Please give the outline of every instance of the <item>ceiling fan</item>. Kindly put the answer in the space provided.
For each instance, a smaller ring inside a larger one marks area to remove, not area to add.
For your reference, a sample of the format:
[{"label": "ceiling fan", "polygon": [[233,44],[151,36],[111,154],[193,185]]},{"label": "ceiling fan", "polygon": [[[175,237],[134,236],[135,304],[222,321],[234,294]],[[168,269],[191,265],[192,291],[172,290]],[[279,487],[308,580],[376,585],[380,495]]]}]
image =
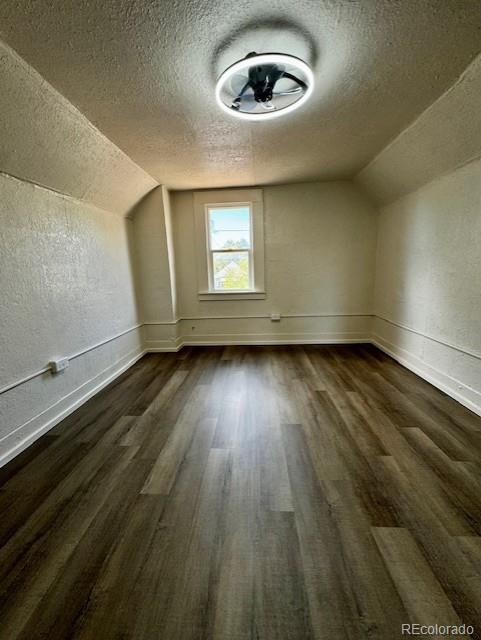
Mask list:
[{"label": "ceiling fan", "polygon": [[216,87],[216,99],[220,107],[232,116],[248,120],[263,120],[284,115],[300,107],[311,96],[314,85],[313,72],[305,62],[291,55],[276,53],[258,54],[253,52],[226,69],[219,78]]}]

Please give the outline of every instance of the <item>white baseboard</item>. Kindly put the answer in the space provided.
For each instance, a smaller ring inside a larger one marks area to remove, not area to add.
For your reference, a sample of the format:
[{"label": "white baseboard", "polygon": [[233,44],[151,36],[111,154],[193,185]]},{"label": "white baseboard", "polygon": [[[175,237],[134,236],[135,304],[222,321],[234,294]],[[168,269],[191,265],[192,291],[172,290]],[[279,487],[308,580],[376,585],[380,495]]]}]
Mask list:
[{"label": "white baseboard", "polygon": [[362,338],[354,339],[350,338],[326,339],[307,339],[303,338],[297,339],[279,339],[237,340],[233,339],[228,341],[220,340],[210,340],[206,339],[198,340],[187,340],[182,343],[182,346],[248,346],[291,345],[304,345],[327,344],[351,344],[370,343],[370,339],[366,338]]},{"label": "white baseboard", "polygon": [[[274,345],[305,344],[344,344],[371,343],[386,353],[398,362],[450,396],[481,417],[481,394],[474,389],[432,367],[412,354],[377,335],[371,337],[363,333],[348,332],[344,333],[292,334],[205,335],[193,337],[184,335],[176,339],[146,341],[144,347],[131,358],[129,353],[117,363],[99,373],[50,407],[21,426],[11,437],[6,438],[6,445],[4,451],[0,451],[0,468],[16,456],[105,387],[139,360],[145,353],[166,352],[177,352],[184,346]],[[28,435],[22,435],[27,429]]]},{"label": "white baseboard", "polygon": [[175,351],[184,346],[247,345],[259,345],[353,343],[370,340],[372,316],[363,314],[352,314],[348,315],[330,314],[321,316],[320,315],[285,315],[280,322],[272,322],[269,316],[223,316],[179,318],[176,324],[155,324],[151,321],[145,325],[144,338],[144,345],[147,350],[156,352]]},{"label": "white baseboard", "polygon": [[[0,467],[5,465],[43,435],[86,402],[134,364],[145,354],[145,350],[141,349],[131,358],[131,353],[126,355],[117,363],[109,367],[81,385],[41,413],[19,427],[15,429],[15,433],[5,439],[0,451]],[[28,435],[22,435],[24,431],[28,431]]]},{"label": "white baseboard", "polygon": [[312,344],[346,344],[369,343],[371,338],[364,333],[351,333],[300,334],[211,334],[192,336],[181,336],[176,340],[169,341],[165,340],[150,340],[145,343],[146,352],[176,352],[185,346],[244,346]]},{"label": "white baseboard", "polygon": [[176,344],[168,343],[164,341],[150,341],[145,343],[145,353],[158,353],[173,352],[177,352],[185,345],[181,344]]},{"label": "white baseboard", "polygon": [[384,352],[402,365],[445,393],[476,414],[481,416],[481,394],[471,387],[431,366],[413,354],[389,342],[378,335],[374,335],[371,340],[372,344]]}]

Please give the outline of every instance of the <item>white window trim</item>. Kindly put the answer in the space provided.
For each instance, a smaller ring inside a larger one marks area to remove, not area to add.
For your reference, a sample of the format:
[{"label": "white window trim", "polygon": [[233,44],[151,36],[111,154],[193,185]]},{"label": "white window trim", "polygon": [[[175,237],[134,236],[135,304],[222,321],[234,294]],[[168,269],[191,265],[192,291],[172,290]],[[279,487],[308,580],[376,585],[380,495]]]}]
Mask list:
[{"label": "white window trim", "polygon": [[[229,190],[203,191],[194,193],[194,207],[198,288],[198,300],[226,300],[265,299],[264,280],[264,232],[263,209],[263,194],[262,189],[233,189]],[[251,230],[253,245],[251,252],[252,262],[253,288],[245,291],[214,291],[209,271],[210,257],[208,253],[209,249],[209,241],[207,229],[207,223],[208,207],[227,206],[233,206],[237,204],[250,205],[251,217]]]}]

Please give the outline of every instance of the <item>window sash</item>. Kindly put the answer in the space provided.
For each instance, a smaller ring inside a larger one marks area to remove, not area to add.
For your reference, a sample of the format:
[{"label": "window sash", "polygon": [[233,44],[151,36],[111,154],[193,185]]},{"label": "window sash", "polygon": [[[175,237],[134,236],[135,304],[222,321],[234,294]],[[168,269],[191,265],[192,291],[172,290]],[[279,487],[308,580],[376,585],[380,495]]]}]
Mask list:
[{"label": "window sash", "polygon": [[[252,278],[253,274],[252,265],[252,251],[245,249],[234,251],[226,250],[228,251],[222,251],[212,250],[210,253],[210,260],[212,272],[212,291],[221,292],[233,292],[252,291]],[[223,287],[215,287],[214,260],[214,254],[223,254],[234,253],[242,255],[243,254],[247,255],[248,261],[248,277],[249,281],[248,288],[244,289],[231,288]]]},{"label": "window sash", "polygon": [[[205,220],[208,266],[209,290],[213,292],[231,292],[254,291],[254,241],[253,226],[252,203],[248,202],[231,202],[226,204],[205,205]],[[249,225],[250,247],[247,249],[237,249],[233,248],[225,249],[211,249],[210,211],[218,209],[229,209],[227,208],[237,209],[241,207],[248,207],[249,215]],[[216,288],[215,284],[213,262],[213,253],[245,253],[248,255],[249,277],[249,289],[238,289]]]}]

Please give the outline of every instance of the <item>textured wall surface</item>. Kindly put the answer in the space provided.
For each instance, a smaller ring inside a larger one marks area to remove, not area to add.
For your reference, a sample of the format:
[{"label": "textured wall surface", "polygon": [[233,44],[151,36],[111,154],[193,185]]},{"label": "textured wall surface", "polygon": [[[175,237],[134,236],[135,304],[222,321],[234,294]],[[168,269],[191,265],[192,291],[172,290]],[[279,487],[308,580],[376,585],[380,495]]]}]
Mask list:
[{"label": "textured wall surface", "polygon": [[458,81],[411,125],[387,147],[358,175],[357,179],[379,203],[388,203],[416,189],[437,177],[447,173],[478,157],[481,153],[481,55],[466,70]]},{"label": "textured wall surface", "polygon": [[98,207],[124,214],[146,193],[157,185],[156,181],[139,167],[87,120],[81,113],[10,49],[0,42],[0,171],[50,188],[94,204]]},{"label": "textured wall surface", "polygon": [[[233,334],[250,335],[251,339],[276,332],[284,337],[295,334],[299,340],[306,331],[313,337],[325,332],[331,335],[357,332],[366,335],[368,318],[344,318],[345,314],[371,314],[372,303],[377,217],[373,208],[352,183],[341,181],[332,183],[316,183],[270,187],[264,189],[265,257],[266,300],[216,301],[198,301],[192,191],[172,193],[174,242],[175,246],[178,313],[180,317],[206,318],[197,322],[184,322],[180,328],[180,333],[194,340],[198,335],[223,336],[227,339]],[[319,315],[324,317],[285,319],[279,323],[272,323],[264,317],[273,312],[294,315]],[[219,316],[231,316],[219,322],[208,320]],[[152,334],[171,330],[150,329]],[[243,320],[244,316],[260,316]]]},{"label": "textured wall surface", "polygon": [[[0,174],[0,313],[1,321],[0,344],[0,388],[43,368],[51,359],[71,355],[136,325],[138,321],[130,263],[128,229],[131,223],[120,216],[22,181]],[[137,329],[73,361],[70,368],[55,377],[47,373],[0,396],[0,456],[77,399],[141,351],[140,336]]]},{"label": "textured wall surface", "polygon": [[[164,185],[174,188],[207,188],[339,178],[354,174],[451,85],[480,50],[481,2],[474,0],[368,0],[362,1],[262,0],[188,0],[148,2],[85,0],[70,2],[59,0],[2,0],[0,11],[0,35],[128,155]],[[225,67],[250,52],[279,51],[301,56],[313,65],[317,86],[310,102],[293,115],[261,125],[239,122],[217,108],[214,97],[215,80]]]},{"label": "textured wall surface", "polygon": [[126,214],[139,199],[157,185],[156,181],[132,161],[33,69],[8,47],[0,43],[0,289],[0,389],[42,370],[53,358],[70,356],[100,343],[107,342],[72,360],[66,372],[56,376],[45,373],[0,395],[0,461],[25,444],[117,374],[142,352],[141,331],[137,328],[111,340],[109,339],[138,325],[127,230],[133,224],[117,214]]},{"label": "textured wall surface", "polygon": [[481,161],[475,161],[384,208],[380,214],[377,260],[376,295],[376,312],[380,317],[375,324],[375,334],[382,344],[405,360],[444,385],[447,390],[468,400],[481,412]]},{"label": "textured wall surface", "polygon": [[376,317],[373,333],[378,343],[401,361],[476,411],[481,412],[481,224],[481,59],[479,56],[465,71],[456,83],[371,162],[357,177],[356,181],[383,207],[380,214],[376,278]]},{"label": "textured wall surface", "polygon": [[174,276],[172,272],[173,264],[172,251],[169,257],[170,210],[168,206],[168,195],[163,187],[159,187],[144,197],[131,214],[135,252],[136,278],[138,286],[142,321],[154,320],[159,321],[170,321],[174,319],[175,313],[175,291],[173,287]]}]

